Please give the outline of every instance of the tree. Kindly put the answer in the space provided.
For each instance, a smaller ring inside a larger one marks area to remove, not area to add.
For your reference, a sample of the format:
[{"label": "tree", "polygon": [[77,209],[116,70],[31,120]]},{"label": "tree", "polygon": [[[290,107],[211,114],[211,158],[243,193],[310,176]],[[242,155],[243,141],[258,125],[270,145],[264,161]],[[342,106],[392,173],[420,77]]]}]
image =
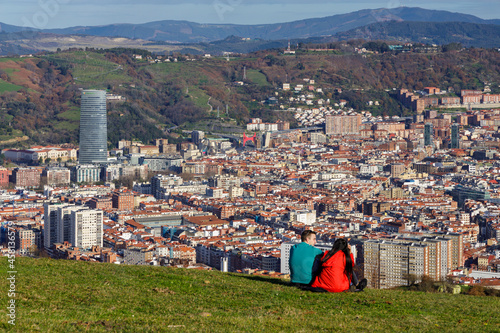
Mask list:
[{"label": "tree", "polygon": [[40,251],[36,245],[34,244],[28,248],[28,256],[33,257],[38,257],[40,253]]},{"label": "tree", "polygon": [[417,275],[413,274],[405,274],[404,279],[407,280],[407,285],[410,286],[414,286],[418,280],[418,279]]}]

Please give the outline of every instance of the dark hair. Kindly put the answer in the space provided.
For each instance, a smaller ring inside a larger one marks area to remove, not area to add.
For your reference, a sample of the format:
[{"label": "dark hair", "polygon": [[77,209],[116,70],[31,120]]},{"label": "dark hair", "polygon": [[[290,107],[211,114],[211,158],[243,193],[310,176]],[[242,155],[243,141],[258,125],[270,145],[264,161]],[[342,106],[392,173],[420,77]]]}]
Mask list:
[{"label": "dark hair", "polygon": [[338,238],[334,243],[331,250],[327,253],[321,261],[321,263],[325,263],[327,261],[332,257],[339,251],[343,252],[345,256],[345,267],[344,272],[350,281],[352,279],[353,265],[352,259],[351,257],[351,253],[349,249],[347,240],[343,238]]},{"label": "dark hair", "polygon": [[302,242],[306,242],[307,238],[308,239],[310,235],[315,234],[317,233],[311,230],[304,230],[301,235],[301,238]]}]

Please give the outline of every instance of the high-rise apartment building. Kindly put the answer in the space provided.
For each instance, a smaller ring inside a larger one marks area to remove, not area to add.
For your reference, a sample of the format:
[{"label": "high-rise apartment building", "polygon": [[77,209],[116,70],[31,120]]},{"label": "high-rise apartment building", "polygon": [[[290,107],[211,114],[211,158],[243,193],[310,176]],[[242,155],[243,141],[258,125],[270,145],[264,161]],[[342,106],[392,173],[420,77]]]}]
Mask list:
[{"label": "high-rise apartment building", "polygon": [[369,240],[363,243],[364,257],[364,276],[368,281],[368,286],[372,288],[386,289],[398,286],[407,285],[409,276],[413,275],[418,278],[429,274],[429,247],[425,245],[411,242],[402,243],[389,240]]},{"label": "high-rise apartment building", "polygon": [[44,204],[44,248],[49,249],[52,245],[52,244],[57,242],[57,208],[63,205],[61,204],[55,205],[49,204]]},{"label": "high-rise apartment building", "polygon": [[80,137],[79,162],[80,164],[103,163],[107,163],[107,126],[106,103],[106,92],[99,90],[85,90],[82,92],[81,103],[80,130]]},{"label": "high-rise apartment building", "polygon": [[70,243],[74,246],[81,248],[89,248],[95,245],[102,247],[103,245],[103,211],[99,210],[84,209],[76,211],[71,211]]},{"label": "high-rise apartment building", "polygon": [[401,234],[394,238],[388,239],[368,240],[363,243],[364,276],[368,281],[370,288],[391,288],[408,284],[410,278],[419,280],[425,275],[436,281],[445,279],[452,269],[456,269],[463,266],[463,235],[454,233],[413,233],[409,234]]},{"label": "high-rise apartment building", "polygon": [[94,245],[102,246],[103,222],[103,211],[90,209],[88,207],[64,204],[44,204],[44,247],[49,250],[54,243],[70,242],[74,246],[84,248],[88,248]]},{"label": "high-rise apartment building", "polygon": [[358,134],[360,133],[362,118],[360,114],[355,115],[336,115],[326,116],[325,121],[325,135],[343,135]]},{"label": "high-rise apartment building", "polygon": [[406,169],[405,165],[401,163],[394,163],[390,165],[391,177],[398,177],[404,173]]},{"label": "high-rise apartment building", "polygon": [[47,168],[43,171],[42,175],[46,177],[47,181],[47,185],[52,186],[60,186],[69,185],[70,183],[70,170],[66,168]]},{"label": "high-rise apartment building", "polygon": [[87,207],[64,204],[50,204],[46,203],[44,206],[44,248],[49,249],[55,243],[62,243],[65,241],[69,241],[70,229],[70,214],[72,210],[83,209]]}]

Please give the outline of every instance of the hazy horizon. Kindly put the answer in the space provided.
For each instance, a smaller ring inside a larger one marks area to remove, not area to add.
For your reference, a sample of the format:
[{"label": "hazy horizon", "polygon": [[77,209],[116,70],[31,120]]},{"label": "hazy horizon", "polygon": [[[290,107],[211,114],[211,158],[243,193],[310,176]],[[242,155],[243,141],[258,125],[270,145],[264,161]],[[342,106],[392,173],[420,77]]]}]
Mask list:
[{"label": "hazy horizon", "polygon": [[[250,2],[242,0],[187,0],[181,4],[168,0],[146,0],[140,4],[127,0],[120,1],[114,0],[108,1],[104,4],[95,0],[21,0],[4,5],[0,14],[0,22],[11,25],[31,27],[42,29],[64,28],[78,26],[91,26],[126,23],[137,24],[165,20],[184,20],[198,23],[215,24],[237,24],[252,25],[287,22],[318,17],[323,17],[353,12],[365,9],[392,8],[401,7],[416,7],[433,10],[442,10],[473,15],[483,19],[500,19],[500,1],[490,0],[479,0],[475,2],[460,0],[441,0],[431,1],[427,0],[416,3],[410,0],[363,0],[353,4],[338,0],[314,0],[307,4],[294,0],[270,0],[266,2],[259,0]],[[77,12],[79,17],[74,17]]]}]

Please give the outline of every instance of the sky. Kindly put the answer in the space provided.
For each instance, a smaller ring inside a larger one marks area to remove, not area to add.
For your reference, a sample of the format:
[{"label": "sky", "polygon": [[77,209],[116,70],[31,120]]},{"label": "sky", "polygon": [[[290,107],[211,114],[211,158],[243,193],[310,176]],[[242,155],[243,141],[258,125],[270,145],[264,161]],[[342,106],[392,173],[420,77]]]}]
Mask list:
[{"label": "sky", "polygon": [[500,19],[500,0],[357,0],[353,1],[337,0],[259,0],[133,0],[0,0],[0,22],[13,25],[34,27],[39,29],[54,28],[62,28],[83,25],[91,26],[118,23],[143,23],[162,20],[183,20],[200,23],[233,24],[261,24],[287,22],[296,20],[347,13],[363,9],[407,7],[419,7],[427,9],[443,10],[474,15],[484,19]]}]

